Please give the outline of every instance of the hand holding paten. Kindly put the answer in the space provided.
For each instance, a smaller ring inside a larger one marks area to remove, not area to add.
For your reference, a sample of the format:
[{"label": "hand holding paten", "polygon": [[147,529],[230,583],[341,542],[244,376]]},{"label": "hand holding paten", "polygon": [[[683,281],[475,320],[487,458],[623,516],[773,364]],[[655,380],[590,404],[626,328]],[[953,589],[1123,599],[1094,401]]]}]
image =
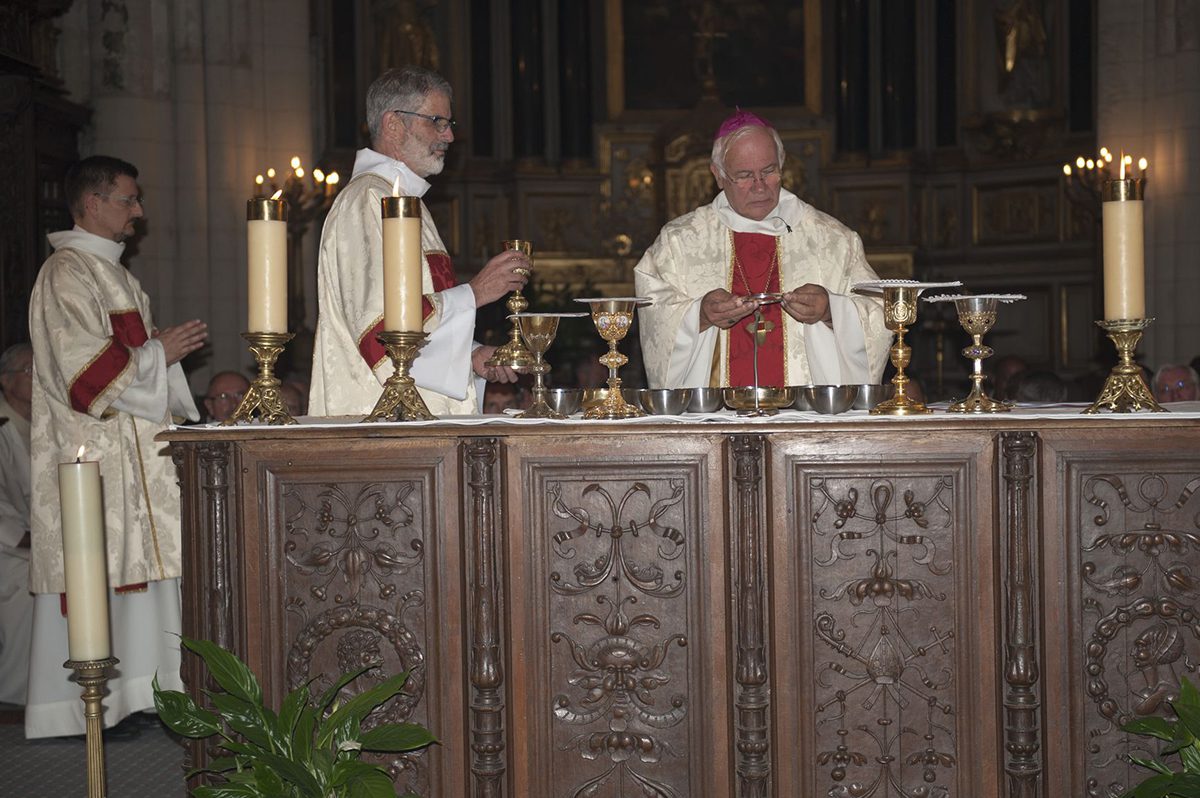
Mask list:
[{"label": "hand holding paten", "polygon": [[752,313],[758,306],[757,302],[746,297],[734,295],[723,289],[714,289],[706,294],[701,301],[699,327],[700,332],[714,326],[724,330],[733,326],[736,322]]},{"label": "hand holding paten", "polygon": [[496,346],[481,346],[476,348],[472,354],[472,366],[474,373],[489,382],[506,383],[517,382],[518,374],[512,369],[504,365],[489,366],[485,363],[493,354],[497,348]]},{"label": "hand holding paten", "polygon": [[201,348],[207,340],[208,336],[207,325],[199,320],[192,320],[178,325],[161,330],[155,330],[153,336],[162,344],[166,358],[166,365],[171,365],[181,360],[189,354]]},{"label": "hand holding paten", "polygon": [[488,304],[527,284],[532,267],[531,258],[519,251],[504,251],[491,258],[474,278],[469,283],[475,295],[477,307]]},{"label": "hand holding paten", "polygon": [[782,304],[786,312],[793,318],[802,323],[811,324],[820,322],[831,323],[832,319],[828,293],[824,287],[809,283],[801,286],[783,295]]}]

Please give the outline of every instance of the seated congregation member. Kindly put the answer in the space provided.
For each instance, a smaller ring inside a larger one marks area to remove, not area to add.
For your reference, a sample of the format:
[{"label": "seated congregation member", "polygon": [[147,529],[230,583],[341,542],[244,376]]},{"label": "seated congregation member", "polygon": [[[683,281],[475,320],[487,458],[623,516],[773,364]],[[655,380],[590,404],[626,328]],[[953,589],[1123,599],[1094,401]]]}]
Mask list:
[{"label": "seated congregation member", "polygon": [[1195,401],[1200,397],[1200,381],[1196,372],[1192,367],[1187,365],[1168,364],[1159,368],[1155,373],[1153,379],[1153,391],[1156,401],[1163,402]]},{"label": "seated congregation member", "polygon": [[222,371],[214,375],[210,380],[203,402],[207,422],[223,422],[232,417],[250,387],[250,380],[238,371]]},{"label": "seated congregation member", "polygon": [[[713,202],[668,223],[634,270],[637,295],[650,298],[654,304],[639,309],[642,351],[650,387],[740,386],[754,383],[754,338],[758,337],[759,385],[840,384],[879,382],[892,336],[885,328],[881,297],[851,294],[853,284],[878,278],[867,263],[859,235],[780,187],[785,148],[776,130],[753,113],[739,111],[720,125],[713,148],[710,168],[721,190]],[[782,302],[765,303],[753,298],[755,294],[782,294]],[[762,321],[755,319],[754,310],[761,309]]]},{"label": "seated congregation member", "polygon": [[57,464],[75,460],[83,443],[85,460],[99,461],[107,548],[111,652],[121,663],[107,683],[103,722],[107,728],[133,712],[153,709],[152,681],[156,675],[164,688],[181,689],[179,666],[181,543],[180,491],[169,449],[154,438],[176,417],[200,420],[180,359],[204,345],[208,327],[198,319],[158,330],[151,316],[149,298],[120,258],[144,211],[134,165],[108,156],[92,156],[71,167],[66,176],[66,198],[76,227],[47,237],[54,251],[41,267],[30,298],[30,328],[34,357],[31,428],[32,450],[31,586],[35,595],[32,649],[25,723],[27,738],[81,734],[85,730],[79,689],[62,666],[68,655],[64,568]]},{"label": "seated congregation member", "polygon": [[[352,177],[333,203],[322,232],[318,266],[319,310],[308,407],[311,415],[361,415],[371,412],[393,367],[376,335],[383,327],[381,197],[390,196],[398,180],[399,195],[422,197],[431,186],[426,179],[443,171],[448,146],[454,139],[451,86],[441,75],[415,66],[387,71],[370,86],[366,100],[371,146],[357,152]],[[421,203],[421,231],[424,328],[429,335],[410,371],[430,412],[436,415],[478,413],[484,380],[510,382],[518,376],[510,368],[485,365],[495,348],[473,342],[476,309],[526,284],[531,264],[526,255],[508,250],[492,258],[468,284],[457,285],[454,268],[429,211]]]}]

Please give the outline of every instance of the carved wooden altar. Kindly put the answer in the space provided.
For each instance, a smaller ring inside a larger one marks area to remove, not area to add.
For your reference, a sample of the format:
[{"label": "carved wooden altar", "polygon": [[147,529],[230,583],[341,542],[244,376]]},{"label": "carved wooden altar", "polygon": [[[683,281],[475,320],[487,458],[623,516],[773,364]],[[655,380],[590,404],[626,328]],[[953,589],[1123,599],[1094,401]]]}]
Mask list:
[{"label": "carved wooden altar", "polygon": [[[1200,422],[1160,416],[1116,419],[922,419],[869,423],[585,424],[178,430],[170,434],[182,475],[186,558],[184,622],[186,634],[209,638],[244,655],[274,701],[297,684],[365,663],[414,673],[403,694],[386,707],[387,718],[420,720],[443,741],[429,752],[390,761],[398,785],[428,796],[1109,795],[1143,776],[1122,757],[1139,746],[1117,729],[1128,717],[1165,711],[1164,699],[1200,658],[1197,570],[1200,542]],[[195,657],[185,660],[185,678],[193,693],[202,683]]]}]

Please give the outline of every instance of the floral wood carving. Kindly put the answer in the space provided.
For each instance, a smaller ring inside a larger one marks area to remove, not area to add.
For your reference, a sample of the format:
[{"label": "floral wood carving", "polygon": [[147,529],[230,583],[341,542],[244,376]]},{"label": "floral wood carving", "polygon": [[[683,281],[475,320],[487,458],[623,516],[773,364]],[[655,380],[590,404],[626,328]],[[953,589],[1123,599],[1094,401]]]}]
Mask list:
[{"label": "floral wood carving", "polygon": [[[564,483],[553,482],[547,487],[554,515],[575,524],[553,535],[550,589],[564,600],[551,616],[569,618],[578,631],[552,630],[550,641],[567,646],[573,668],[567,678],[569,688],[553,696],[553,716],[571,735],[556,733],[558,751],[575,750],[583,760],[601,763],[600,772],[590,771],[566,793],[573,796],[595,796],[607,784],[619,794],[670,797],[688,795],[652,768],[666,756],[678,759],[685,754],[676,747],[687,737],[671,736],[670,730],[683,722],[689,710],[685,694],[660,695],[674,680],[686,684],[686,672],[667,668],[671,648],[687,646],[686,623],[667,619],[668,603],[684,594],[687,584],[683,561],[689,542],[683,531],[671,523],[685,494],[681,480],[666,480],[666,495],[656,498],[654,487],[646,482],[633,482],[617,499],[604,484],[586,484],[573,506],[564,497]],[[665,623],[681,627],[684,631],[660,633]]]},{"label": "floral wood carving", "polygon": [[901,491],[892,479],[814,477],[809,480],[811,533],[814,547],[814,603],[822,608],[813,621],[816,640],[828,647],[836,658],[817,664],[817,764],[826,769],[830,782],[821,789],[831,796],[945,796],[957,766],[954,704],[955,676],[952,643],[955,637],[950,552],[955,521],[953,477],[935,475],[909,479]]},{"label": "floral wood carving", "polygon": [[1084,643],[1085,689],[1095,711],[1085,714],[1087,735],[1086,794],[1106,798],[1119,795],[1143,776],[1125,758],[1126,754],[1156,756],[1140,738],[1129,738],[1118,727],[1135,718],[1169,712],[1166,702],[1176,697],[1181,675],[1194,677],[1200,666],[1200,587],[1195,564],[1200,562],[1200,500],[1195,497],[1200,480],[1194,473],[1100,473],[1084,477],[1080,484],[1079,537],[1082,601],[1085,621],[1093,618],[1090,635]]}]

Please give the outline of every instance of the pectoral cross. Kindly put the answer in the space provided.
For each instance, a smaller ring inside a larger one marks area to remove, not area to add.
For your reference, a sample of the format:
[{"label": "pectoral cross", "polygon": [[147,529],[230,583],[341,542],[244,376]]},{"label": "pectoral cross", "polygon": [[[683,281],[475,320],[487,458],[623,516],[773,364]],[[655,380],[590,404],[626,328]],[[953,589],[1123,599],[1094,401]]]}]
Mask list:
[{"label": "pectoral cross", "polygon": [[761,310],[756,310],[754,314],[754,321],[748,322],[745,326],[747,332],[753,335],[758,346],[764,345],[766,340],[767,334],[775,328],[774,323],[764,319]]}]

